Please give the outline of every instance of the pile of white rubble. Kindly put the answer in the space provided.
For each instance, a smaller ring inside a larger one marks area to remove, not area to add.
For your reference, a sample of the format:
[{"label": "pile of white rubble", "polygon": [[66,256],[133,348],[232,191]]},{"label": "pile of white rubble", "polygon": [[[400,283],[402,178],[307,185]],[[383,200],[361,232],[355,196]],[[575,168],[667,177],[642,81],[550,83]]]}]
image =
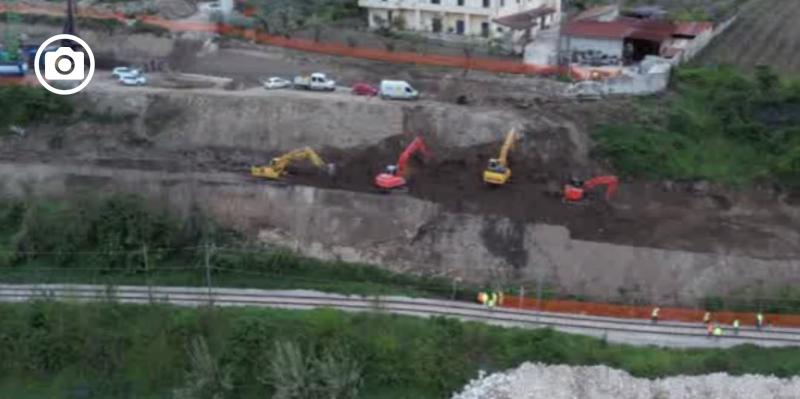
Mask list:
[{"label": "pile of white rubble", "polygon": [[470,382],[461,393],[454,395],[452,399],[796,399],[800,398],[800,376],[789,379],[753,375],[733,376],[723,373],[698,376],[682,376],[653,380],[632,377],[626,372],[602,366],[579,367],[559,366],[526,363],[516,369],[479,378]]}]

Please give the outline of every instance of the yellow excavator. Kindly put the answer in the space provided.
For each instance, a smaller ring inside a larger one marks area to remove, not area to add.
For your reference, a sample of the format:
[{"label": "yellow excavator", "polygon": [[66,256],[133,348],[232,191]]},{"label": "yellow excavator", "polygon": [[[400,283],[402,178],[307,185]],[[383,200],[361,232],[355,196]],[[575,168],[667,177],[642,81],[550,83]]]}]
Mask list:
[{"label": "yellow excavator", "polygon": [[315,151],[308,147],[297,149],[272,159],[268,166],[255,166],[251,167],[251,175],[255,177],[260,177],[272,180],[279,180],[285,176],[287,167],[292,163],[298,161],[309,160],[315,166],[326,171],[329,175],[333,173],[333,164],[326,164],[323,160]]},{"label": "yellow excavator", "polygon": [[517,137],[516,129],[512,128],[507,134],[498,158],[491,158],[488,163],[487,169],[483,172],[483,179],[485,183],[496,186],[503,185],[507,183],[511,176],[511,171],[508,165],[508,156],[516,141]]}]

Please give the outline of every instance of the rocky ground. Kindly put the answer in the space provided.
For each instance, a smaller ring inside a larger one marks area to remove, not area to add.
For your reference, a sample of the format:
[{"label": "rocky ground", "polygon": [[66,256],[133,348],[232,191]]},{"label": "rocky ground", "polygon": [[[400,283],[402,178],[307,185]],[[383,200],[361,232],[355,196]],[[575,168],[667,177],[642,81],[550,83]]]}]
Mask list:
[{"label": "rocky ground", "polygon": [[519,368],[502,373],[496,373],[471,381],[462,392],[455,395],[451,399],[645,399],[784,399],[797,398],[800,391],[800,378],[784,379],[754,375],[736,376],[720,373],[698,376],[682,376],[651,380],[632,377],[626,372],[603,366],[580,367],[558,366],[525,363]]}]

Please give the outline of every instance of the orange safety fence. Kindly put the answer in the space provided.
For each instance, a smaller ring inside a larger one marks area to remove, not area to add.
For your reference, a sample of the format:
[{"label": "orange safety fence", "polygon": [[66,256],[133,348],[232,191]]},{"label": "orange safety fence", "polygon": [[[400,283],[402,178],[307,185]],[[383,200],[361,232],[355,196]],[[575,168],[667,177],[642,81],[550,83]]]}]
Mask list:
[{"label": "orange safety fence", "polygon": [[[539,300],[515,296],[505,296],[502,307],[545,311],[549,312],[566,313],[621,318],[644,319],[650,319],[653,307],[635,306],[585,302],[565,300]],[[666,307],[660,307],[659,320],[664,321],[702,322],[705,311],[693,309]],[[730,324],[737,318],[743,326],[753,326],[756,322],[756,313],[721,311],[712,313],[712,321],[717,323]],[[800,327],[800,315],[770,314],[764,314],[765,325],[769,325],[785,327]]]},{"label": "orange safety fence", "polygon": [[317,42],[309,39],[288,38],[264,33],[253,29],[245,29],[228,25],[221,25],[217,28],[219,33],[227,35],[238,36],[260,43],[296,50],[393,63],[405,63],[430,66],[434,66],[486,71],[490,72],[533,75],[552,75],[559,72],[559,68],[555,66],[545,66],[526,64],[516,61],[510,61],[482,58],[453,56],[430,54],[425,55],[409,52],[391,51],[379,49],[362,47],[352,47],[344,44],[336,43]]},{"label": "orange safety fence", "polygon": [[[584,74],[571,67],[562,69],[555,66],[533,65],[520,62],[483,58],[427,54],[423,55],[411,52],[398,52],[372,48],[350,46],[338,43],[324,43],[306,39],[288,38],[269,34],[253,29],[248,29],[222,24],[188,21],[174,21],[150,15],[136,16],[137,21],[175,31],[215,32],[220,34],[238,36],[260,43],[296,50],[393,63],[403,63],[484,71],[498,73],[505,73],[529,75],[552,75],[562,72],[576,79],[584,79]],[[16,12],[32,14],[64,15],[64,8],[59,6],[40,5],[34,6],[17,4],[13,6],[0,4],[0,11],[12,10]],[[81,7],[78,13],[80,17],[104,19],[112,19],[122,22],[129,21],[123,14]]]}]

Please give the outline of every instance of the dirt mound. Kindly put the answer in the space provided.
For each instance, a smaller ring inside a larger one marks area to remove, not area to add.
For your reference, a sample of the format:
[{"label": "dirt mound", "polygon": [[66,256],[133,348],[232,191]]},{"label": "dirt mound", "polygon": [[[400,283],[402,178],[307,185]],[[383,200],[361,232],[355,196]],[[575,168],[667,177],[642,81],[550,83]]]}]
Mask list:
[{"label": "dirt mound", "polygon": [[770,376],[745,375],[741,376],[731,376],[725,373],[719,373],[697,376],[681,376],[652,380],[632,377],[629,373],[604,366],[578,367],[558,366],[526,363],[518,368],[504,373],[497,373],[471,381],[464,391],[453,396],[453,399],[521,399],[546,397],[556,399],[567,398],[670,399],[709,398],[748,399],[752,398],[769,399],[780,399],[794,397],[800,388],[800,378],[782,379]]}]

